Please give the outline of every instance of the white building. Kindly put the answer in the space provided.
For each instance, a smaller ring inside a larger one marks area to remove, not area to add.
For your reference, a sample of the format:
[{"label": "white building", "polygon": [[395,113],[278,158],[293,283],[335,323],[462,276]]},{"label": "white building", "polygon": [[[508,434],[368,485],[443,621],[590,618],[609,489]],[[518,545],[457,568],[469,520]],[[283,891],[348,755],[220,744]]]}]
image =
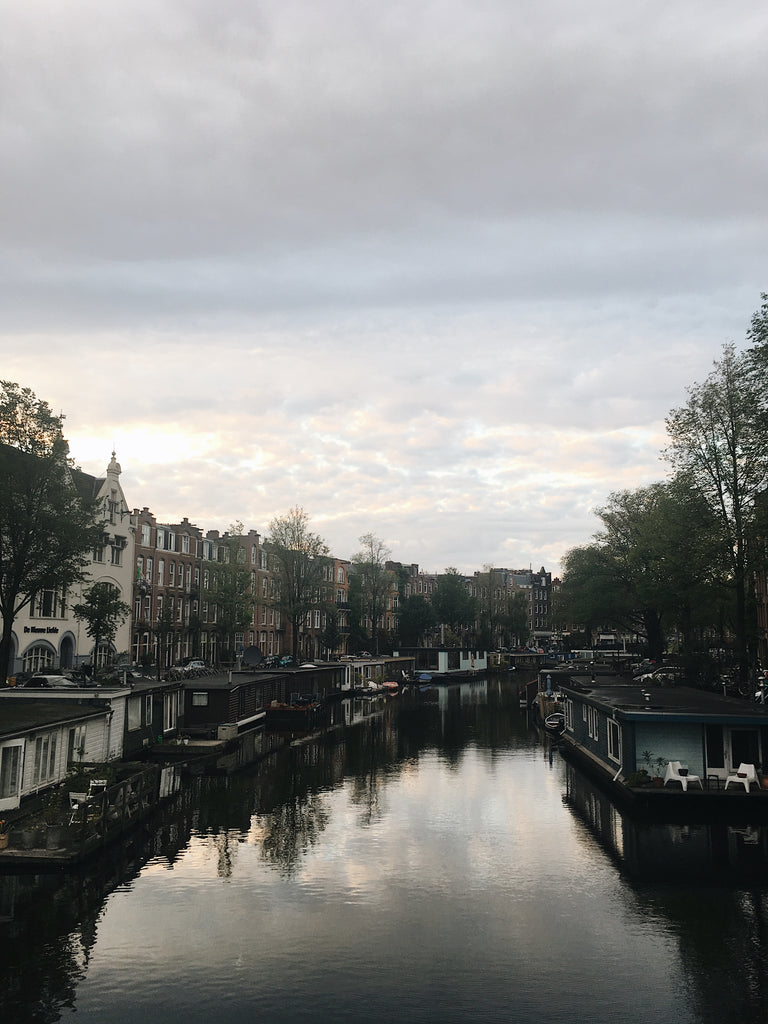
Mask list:
[{"label": "white building", "polygon": [[[96,582],[107,582],[117,588],[123,601],[130,606],[132,602],[135,526],[119,480],[121,468],[113,453],[104,477],[97,478],[76,469],[77,485],[97,499],[103,524],[102,542],[92,551],[85,582],[64,594],[56,590],[46,590],[37,594],[14,620],[13,647],[9,675],[74,668],[92,660],[92,639],[87,635],[85,624],[75,618],[71,609],[82,600],[83,591]],[[131,624],[129,615],[118,630],[112,653],[129,652]],[[107,651],[99,651],[96,660],[97,664],[105,660]]]}]

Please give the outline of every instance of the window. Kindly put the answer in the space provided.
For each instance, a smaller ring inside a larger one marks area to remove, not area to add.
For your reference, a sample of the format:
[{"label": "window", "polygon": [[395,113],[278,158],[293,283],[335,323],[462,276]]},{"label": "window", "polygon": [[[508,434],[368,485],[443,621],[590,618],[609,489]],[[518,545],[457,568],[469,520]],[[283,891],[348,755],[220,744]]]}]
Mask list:
[{"label": "window", "polygon": [[599,716],[597,710],[592,707],[588,707],[587,712],[587,716],[588,732],[589,736],[592,740],[597,741],[599,734]]},{"label": "window", "polygon": [[170,561],[169,566],[169,574],[168,572],[169,580],[169,586],[174,586],[175,580],[175,563]]},{"label": "window", "polygon": [[93,551],[93,561],[99,563],[104,563],[104,547],[109,538],[105,535],[100,538],[100,539],[95,545]]},{"label": "window", "polygon": [[21,764],[22,744],[4,745],[0,751],[0,800],[8,800],[15,797],[19,794],[21,778]]},{"label": "window", "polygon": [[133,731],[138,730],[141,726],[141,696],[129,696],[127,711],[128,725],[127,724],[128,731]]},{"label": "window", "polygon": [[608,744],[608,753],[610,758],[618,764],[621,762],[621,735],[618,723],[612,718],[607,720]]},{"label": "window", "polygon": [[151,528],[149,524],[142,524],[141,531],[141,545],[147,547],[151,545]]},{"label": "window", "polygon": [[85,753],[86,725],[84,723],[68,730],[67,757],[67,762],[69,763],[82,758]]},{"label": "window", "polygon": [[190,550],[190,540],[189,535],[182,535],[181,542],[181,549],[182,553],[188,554]]},{"label": "window", "polygon": [[176,726],[176,713],[177,707],[176,694],[172,692],[164,694],[163,703],[163,731],[167,732],[175,730]]},{"label": "window", "polygon": [[52,732],[36,738],[35,743],[33,769],[33,785],[37,785],[42,782],[50,781],[55,775],[57,737]]},{"label": "window", "polygon": [[53,667],[54,663],[54,651],[48,645],[38,644],[29,649],[24,653],[23,662],[23,671],[32,674],[43,672]]},{"label": "window", "polygon": [[165,549],[165,530],[158,527],[156,535],[156,547],[159,549]]},{"label": "window", "polygon": [[207,707],[209,702],[209,696],[207,692],[192,692],[192,707]]},{"label": "window", "polygon": [[165,564],[164,559],[158,559],[158,584],[162,587],[164,584],[165,568]]},{"label": "window", "polygon": [[32,603],[31,616],[49,618],[64,617],[66,613],[65,603],[63,598],[57,590],[47,589],[39,592],[36,598]]},{"label": "window", "polygon": [[152,699],[151,695],[146,695],[144,699],[145,701],[145,725],[151,726],[153,721],[152,706]]},{"label": "window", "polygon": [[342,584],[345,582],[344,575],[344,568],[340,565],[337,570],[337,582]]}]

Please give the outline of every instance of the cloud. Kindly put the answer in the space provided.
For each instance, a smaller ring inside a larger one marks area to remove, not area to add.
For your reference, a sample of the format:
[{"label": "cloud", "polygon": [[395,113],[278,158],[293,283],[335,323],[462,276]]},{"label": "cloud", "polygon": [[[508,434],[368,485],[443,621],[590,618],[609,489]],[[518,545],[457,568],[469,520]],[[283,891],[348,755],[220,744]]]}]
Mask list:
[{"label": "cloud", "polygon": [[403,559],[433,567],[557,563],[566,548],[587,539],[596,527],[590,510],[611,492],[661,478],[664,416],[708,370],[723,341],[741,339],[765,284],[766,150],[763,127],[765,7],[752,1],[727,12],[716,2],[651,3],[637,9],[596,0],[576,10],[564,2],[407,2],[265,0],[257,5],[172,0],[110,4],[41,0],[33,5],[4,4],[0,183],[5,201],[0,256],[4,377],[22,382],[65,412],[73,453],[89,470],[100,473],[116,445],[129,501],[171,521],[185,515],[208,529],[239,519],[263,531],[273,516],[301,503],[341,557],[355,551],[359,534],[373,530]]}]

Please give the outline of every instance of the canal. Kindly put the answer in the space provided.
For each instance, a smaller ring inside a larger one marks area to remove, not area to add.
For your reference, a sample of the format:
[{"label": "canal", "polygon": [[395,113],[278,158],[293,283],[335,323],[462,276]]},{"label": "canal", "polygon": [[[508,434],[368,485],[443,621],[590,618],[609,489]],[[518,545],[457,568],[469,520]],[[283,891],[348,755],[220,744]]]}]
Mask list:
[{"label": "canal", "polygon": [[762,826],[633,823],[538,734],[520,710],[513,685],[493,680],[432,690],[417,700],[392,700],[343,730],[280,751],[267,762],[233,773],[195,775],[175,803],[128,841],[79,872],[60,875],[0,874],[0,1020],[14,1023],[76,1021],[80,1024],[237,1024],[264,1022],[605,1022],[763,1022],[768,1020],[768,838]]}]

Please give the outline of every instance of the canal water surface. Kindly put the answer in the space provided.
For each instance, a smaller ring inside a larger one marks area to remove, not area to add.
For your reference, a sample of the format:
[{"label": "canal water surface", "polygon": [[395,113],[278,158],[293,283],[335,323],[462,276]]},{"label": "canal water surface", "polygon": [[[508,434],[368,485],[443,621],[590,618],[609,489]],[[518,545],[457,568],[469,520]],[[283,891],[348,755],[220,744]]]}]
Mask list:
[{"label": "canal water surface", "polygon": [[768,842],[764,829],[741,825],[641,824],[623,817],[529,725],[511,684],[492,681],[437,689],[417,699],[349,708],[363,720],[318,740],[287,748],[268,762],[235,773],[194,777],[176,804],[125,846],[75,875],[41,876],[0,874],[0,1020],[113,1024],[244,1024],[248,1022],[636,1022],[763,1022],[768,1020]]}]

